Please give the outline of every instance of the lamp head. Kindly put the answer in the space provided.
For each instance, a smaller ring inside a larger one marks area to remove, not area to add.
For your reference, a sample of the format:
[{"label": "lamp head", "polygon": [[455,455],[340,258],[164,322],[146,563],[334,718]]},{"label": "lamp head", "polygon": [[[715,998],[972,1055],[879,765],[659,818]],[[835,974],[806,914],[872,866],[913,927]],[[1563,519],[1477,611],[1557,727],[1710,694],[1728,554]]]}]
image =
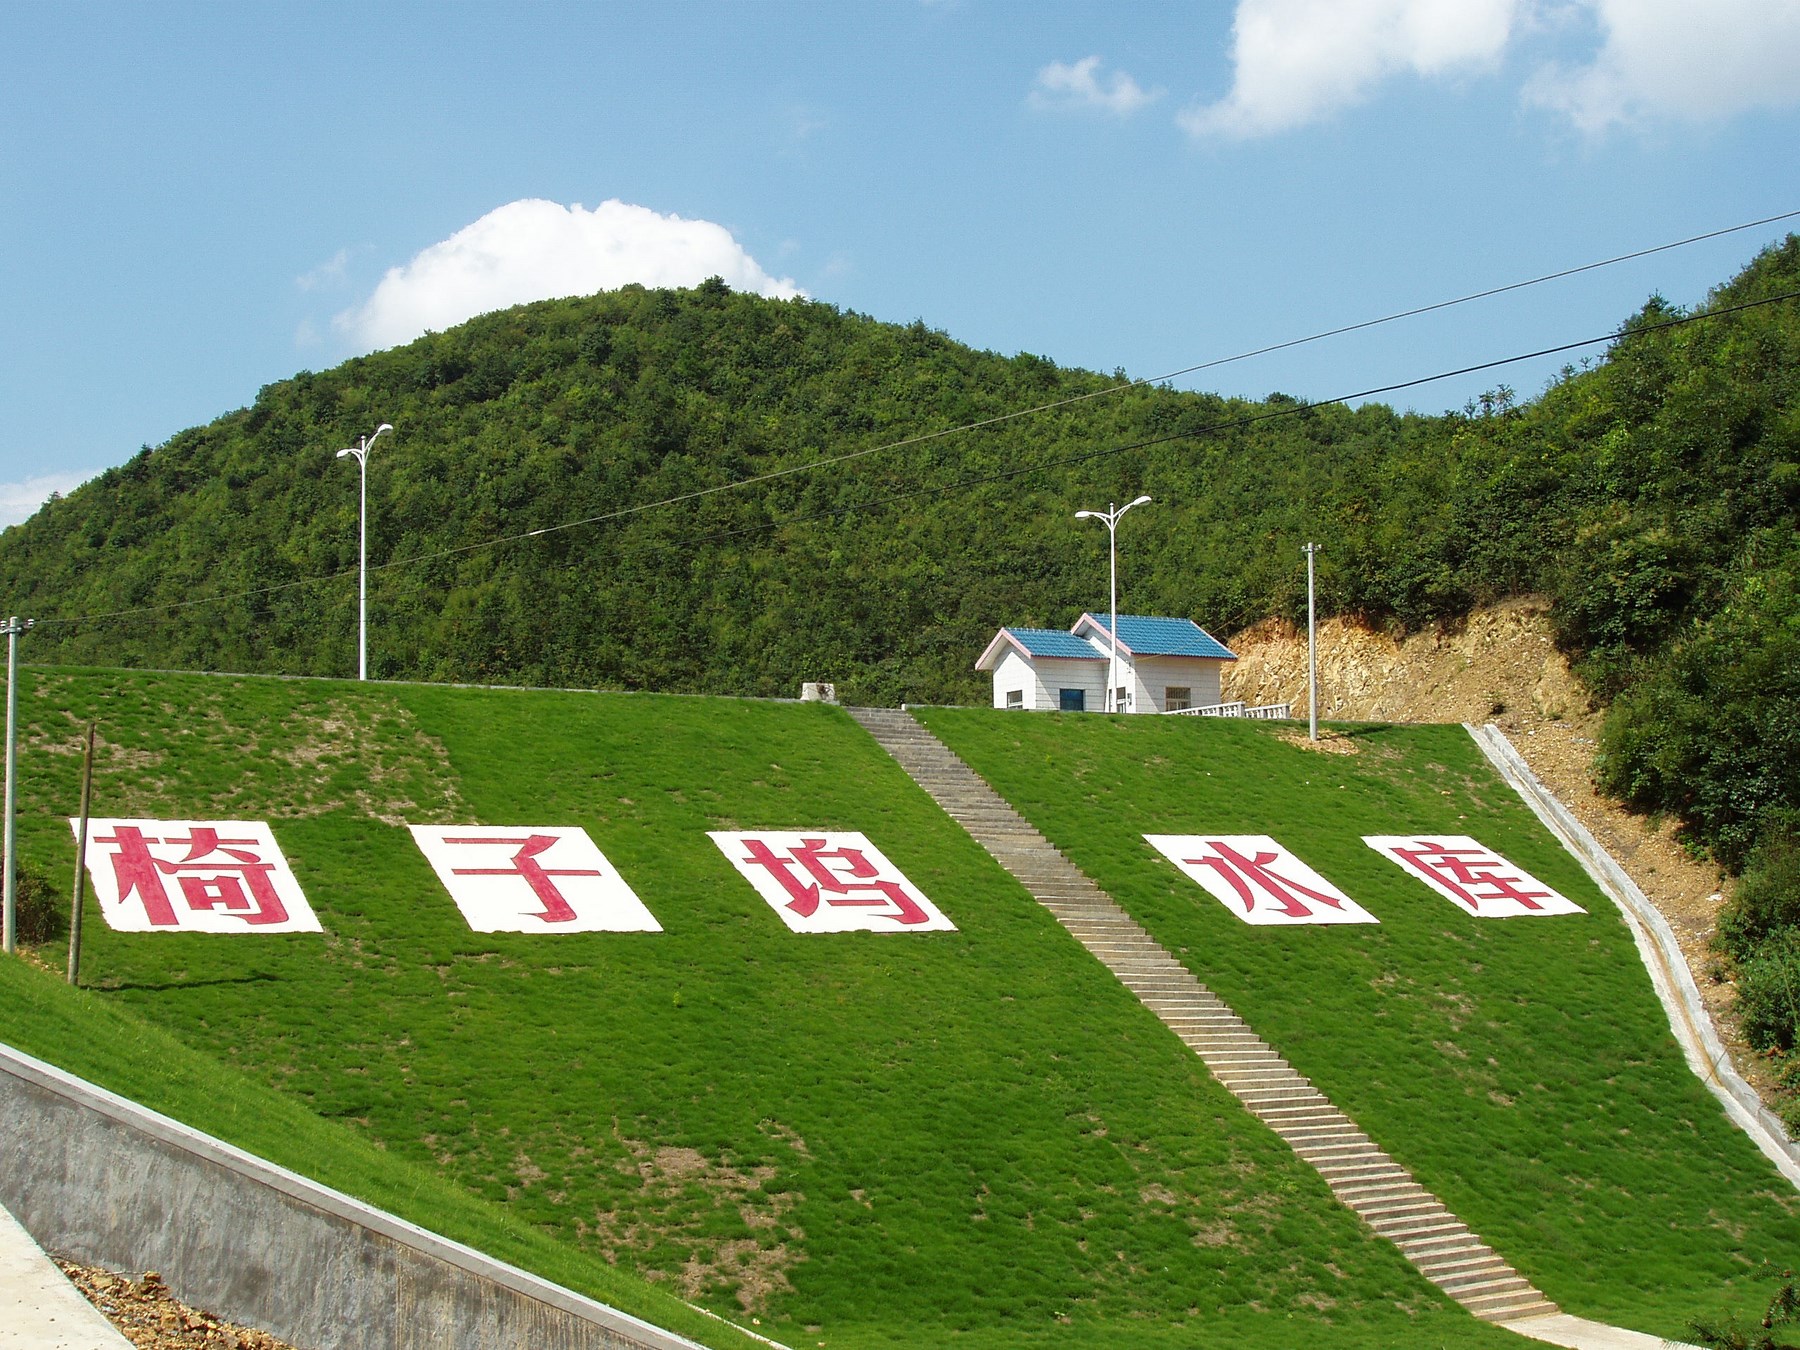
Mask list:
[{"label": "lamp head", "polygon": [[1144,504],[1151,503],[1152,497],[1146,494],[1138,497],[1129,504],[1129,508]]},{"label": "lamp head", "polygon": [[1075,513],[1075,519],[1094,518],[1098,518],[1105,514],[1089,510],[1080,510]]},{"label": "lamp head", "polygon": [[362,452],[355,448],[346,448],[336,452],[335,457],[341,459],[348,456],[353,457],[358,455]]}]

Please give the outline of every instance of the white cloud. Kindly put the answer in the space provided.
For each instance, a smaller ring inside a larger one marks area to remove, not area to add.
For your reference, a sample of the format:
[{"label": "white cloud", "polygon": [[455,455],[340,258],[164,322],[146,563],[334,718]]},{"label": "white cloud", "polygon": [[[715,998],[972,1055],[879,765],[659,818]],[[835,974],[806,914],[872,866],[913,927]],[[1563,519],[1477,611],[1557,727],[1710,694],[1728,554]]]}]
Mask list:
[{"label": "white cloud", "polygon": [[1177,122],[1193,135],[1246,138],[1286,130],[1323,119],[1339,109],[1365,100],[1380,82],[1400,74],[1437,77],[1490,68],[1502,57],[1527,0],[1240,0],[1234,25],[1235,83],[1228,97],[1217,103],[1184,111]]},{"label": "white cloud", "polygon": [[1559,113],[1588,135],[1661,117],[1700,121],[1800,103],[1800,0],[1238,0],[1234,29],[1234,86],[1224,99],[1179,113],[1178,124],[1197,137],[1251,138],[1305,126],[1368,99],[1382,83],[1397,77],[1442,78],[1491,70],[1528,38],[1567,44],[1576,34],[1598,30],[1598,47],[1588,62],[1541,61],[1523,88],[1524,102]]},{"label": "white cloud", "polygon": [[1784,0],[1587,0],[1602,33],[1600,49],[1588,66],[1546,65],[1526,84],[1526,101],[1565,114],[1578,129],[1592,135],[1661,116],[1702,122],[1759,109],[1800,105],[1800,3]]},{"label": "white cloud", "polygon": [[441,242],[428,247],[403,266],[389,269],[366,304],[337,316],[335,326],[368,349],[396,345],[432,329],[443,329],[481,313],[535,300],[587,294],[636,282],[651,287],[692,286],[716,274],[732,287],[778,298],[793,298],[803,294],[791,279],[770,277],[721,225],[669,215],[610,199],[591,210],[527,198],[498,208]]},{"label": "white cloud", "polygon": [[0,528],[23,522],[46,502],[53,493],[66,494],[94,476],[98,469],[78,472],[41,475],[13,483],[0,483]]},{"label": "white cloud", "polygon": [[1036,108],[1093,108],[1117,116],[1127,116],[1162,95],[1161,89],[1146,91],[1126,72],[1116,71],[1103,81],[1099,74],[1101,58],[1095,54],[1072,63],[1052,62],[1039,70],[1029,101]]}]

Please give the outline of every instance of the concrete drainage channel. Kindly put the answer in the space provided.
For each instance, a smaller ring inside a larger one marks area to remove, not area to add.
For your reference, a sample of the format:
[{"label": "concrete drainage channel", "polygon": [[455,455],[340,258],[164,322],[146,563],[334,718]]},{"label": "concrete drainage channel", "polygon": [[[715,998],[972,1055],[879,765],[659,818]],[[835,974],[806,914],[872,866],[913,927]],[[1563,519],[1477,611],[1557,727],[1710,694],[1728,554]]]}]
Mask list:
[{"label": "concrete drainage channel", "polygon": [[1463,724],[1493,766],[1621,910],[1689,1066],[1726,1109],[1727,1114],[1794,1185],[1800,1189],[1800,1147],[1790,1140],[1780,1121],[1735,1069],[1706,1012],[1678,942],[1664,917],[1572,812],[1544,787],[1502,731],[1492,723],[1479,726]]},{"label": "concrete drainage channel", "polygon": [[7,1121],[9,1164],[0,1170],[0,1202],[43,1248],[116,1270],[156,1269],[181,1300],[313,1350],[483,1350],[527,1346],[537,1350],[701,1350],[695,1343],[441,1237],[250,1155],[7,1047],[0,1046],[0,1119]]}]

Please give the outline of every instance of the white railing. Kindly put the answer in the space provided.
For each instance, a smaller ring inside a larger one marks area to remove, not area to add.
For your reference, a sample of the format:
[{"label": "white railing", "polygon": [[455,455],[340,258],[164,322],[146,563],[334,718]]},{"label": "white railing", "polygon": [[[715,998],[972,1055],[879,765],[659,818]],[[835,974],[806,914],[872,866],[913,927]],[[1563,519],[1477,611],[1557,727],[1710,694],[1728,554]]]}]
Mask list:
[{"label": "white railing", "polygon": [[1268,720],[1277,719],[1287,719],[1291,717],[1291,703],[1281,703],[1248,707],[1242,700],[1172,710],[1166,715],[1180,715],[1206,717],[1247,718]]}]

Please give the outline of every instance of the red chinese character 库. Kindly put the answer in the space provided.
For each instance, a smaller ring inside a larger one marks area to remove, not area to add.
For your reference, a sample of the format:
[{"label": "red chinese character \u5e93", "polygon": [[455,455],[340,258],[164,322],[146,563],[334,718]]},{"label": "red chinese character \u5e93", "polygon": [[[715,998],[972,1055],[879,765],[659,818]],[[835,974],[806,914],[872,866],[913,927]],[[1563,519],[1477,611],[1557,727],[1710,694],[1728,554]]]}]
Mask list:
[{"label": "red chinese character \u5e93", "polygon": [[1380,921],[1270,836],[1148,835],[1143,837],[1242,921],[1254,925],[1374,924]]},{"label": "red chinese character \u5e93", "polygon": [[[244,821],[163,821],[136,819],[91,819],[85,861],[104,918],[112,929],[127,932],[286,933],[322,931],[267,823]],[[71,819],[71,827],[79,834],[80,820]]]},{"label": "red chinese character \u5e93", "polygon": [[580,826],[429,826],[413,825],[408,828],[474,932],[514,931],[535,933],[599,931],[663,931],[656,920]]},{"label": "red chinese character \u5e93", "polygon": [[1586,913],[1579,906],[1469,836],[1419,835],[1415,836],[1364,836],[1364,842],[1476,917],[1498,918]]},{"label": "red chinese character \u5e93", "polygon": [[899,932],[955,931],[955,927],[862,833],[842,831],[760,832],[714,831],[708,835],[792,931],[806,933],[858,931]]}]

